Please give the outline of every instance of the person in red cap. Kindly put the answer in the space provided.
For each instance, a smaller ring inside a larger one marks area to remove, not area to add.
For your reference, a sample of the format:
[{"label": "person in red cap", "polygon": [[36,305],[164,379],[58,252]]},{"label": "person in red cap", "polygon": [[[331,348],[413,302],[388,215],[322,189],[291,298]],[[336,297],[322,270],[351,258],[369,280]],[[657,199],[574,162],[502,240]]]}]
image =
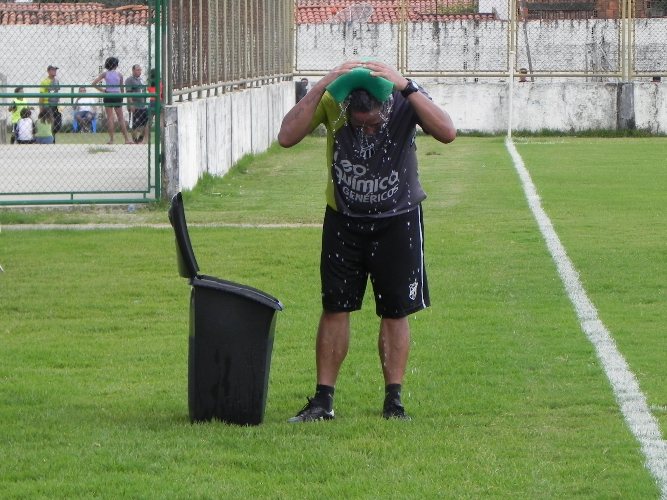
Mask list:
[{"label": "person in red cap", "polygon": [[48,94],[59,93],[60,83],[57,77],[57,73],[58,67],[51,65],[47,66],[47,77],[40,82],[40,92],[47,95],[44,97],[40,98],[40,111],[45,111],[51,116],[52,130],[55,143],[55,134],[60,130],[62,123],[62,114],[59,112],[58,107],[59,98],[55,97],[49,97]]}]

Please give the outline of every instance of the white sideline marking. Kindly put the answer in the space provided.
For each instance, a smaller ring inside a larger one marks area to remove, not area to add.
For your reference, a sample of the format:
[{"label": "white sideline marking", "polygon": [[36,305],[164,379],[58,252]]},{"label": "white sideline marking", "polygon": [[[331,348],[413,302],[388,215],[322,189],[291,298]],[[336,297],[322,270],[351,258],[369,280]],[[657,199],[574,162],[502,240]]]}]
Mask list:
[{"label": "white sideline marking", "polygon": [[661,491],[661,499],[667,499],[667,442],[662,438],[658,423],[648,407],[646,398],[622,354],[618,351],[614,339],[599,318],[595,307],[588,297],[577,272],[559,239],[548,216],[542,207],[536,188],[511,138],[506,138],[505,143],[521,180],[526,198],[554,261],[569,298],[575,308],[581,327],[594,347],[612,387],[615,396],[628,426],[639,443],[646,458],[646,467],[655,478]]}]

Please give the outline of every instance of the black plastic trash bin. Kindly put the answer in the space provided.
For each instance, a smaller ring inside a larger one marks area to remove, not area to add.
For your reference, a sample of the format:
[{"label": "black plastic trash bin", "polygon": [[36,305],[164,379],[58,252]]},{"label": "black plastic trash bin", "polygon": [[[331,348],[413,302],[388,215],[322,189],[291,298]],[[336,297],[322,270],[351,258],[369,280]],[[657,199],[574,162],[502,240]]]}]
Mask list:
[{"label": "black plastic trash bin", "polygon": [[244,425],[256,425],[262,422],[265,410],[276,317],[276,312],[283,309],[279,300],[261,291],[247,286],[200,274],[189,237],[181,192],[172,197],[169,218],[175,234],[178,264],[180,275],[189,279],[191,285],[188,375],[188,399],[190,420],[194,422],[210,420],[214,418],[230,423]]}]

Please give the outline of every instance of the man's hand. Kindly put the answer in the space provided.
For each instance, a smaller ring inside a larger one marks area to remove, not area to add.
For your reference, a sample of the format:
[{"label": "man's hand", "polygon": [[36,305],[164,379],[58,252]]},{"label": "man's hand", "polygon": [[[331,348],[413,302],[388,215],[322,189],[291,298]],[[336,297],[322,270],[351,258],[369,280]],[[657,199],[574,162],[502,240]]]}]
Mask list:
[{"label": "man's hand", "polygon": [[[456,130],[450,117],[447,112],[442,109],[425,95],[419,92],[415,92],[409,96],[408,100],[413,107],[419,118],[421,127],[429,134],[439,141],[445,143],[452,142],[456,136]],[[390,65],[376,61],[362,62],[362,66],[371,70],[371,75],[385,78],[393,83],[396,90],[401,91],[405,89],[408,83],[407,79]]]},{"label": "man's hand", "polygon": [[326,90],[326,87],[340,76],[349,72],[356,67],[360,67],[361,61],[348,61],[336,67],[319,80],[311,89],[286,115],[283,119],[278,137],[279,144],[284,147],[290,147],[300,142],[307,134],[311,132],[310,124],[319,103]]},{"label": "man's hand", "polygon": [[368,61],[361,63],[361,66],[371,70],[371,76],[381,77],[392,82],[397,90],[401,91],[405,89],[409,81],[393,67],[380,61]]}]

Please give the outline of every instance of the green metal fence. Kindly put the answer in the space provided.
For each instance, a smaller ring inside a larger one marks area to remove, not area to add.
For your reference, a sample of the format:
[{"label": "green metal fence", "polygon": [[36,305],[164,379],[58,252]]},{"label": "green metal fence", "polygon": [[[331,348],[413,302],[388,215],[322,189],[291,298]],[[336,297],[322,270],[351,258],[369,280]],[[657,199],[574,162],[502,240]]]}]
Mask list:
[{"label": "green metal fence", "polygon": [[[160,136],[161,100],[162,0],[142,5],[127,1],[115,1],[113,6],[96,3],[41,2],[0,4],[0,45],[9,49],[0,52],[0,205],[108,203],[141,203],[160,199]],[[115,68],[113,58],[119,61]]]}]

